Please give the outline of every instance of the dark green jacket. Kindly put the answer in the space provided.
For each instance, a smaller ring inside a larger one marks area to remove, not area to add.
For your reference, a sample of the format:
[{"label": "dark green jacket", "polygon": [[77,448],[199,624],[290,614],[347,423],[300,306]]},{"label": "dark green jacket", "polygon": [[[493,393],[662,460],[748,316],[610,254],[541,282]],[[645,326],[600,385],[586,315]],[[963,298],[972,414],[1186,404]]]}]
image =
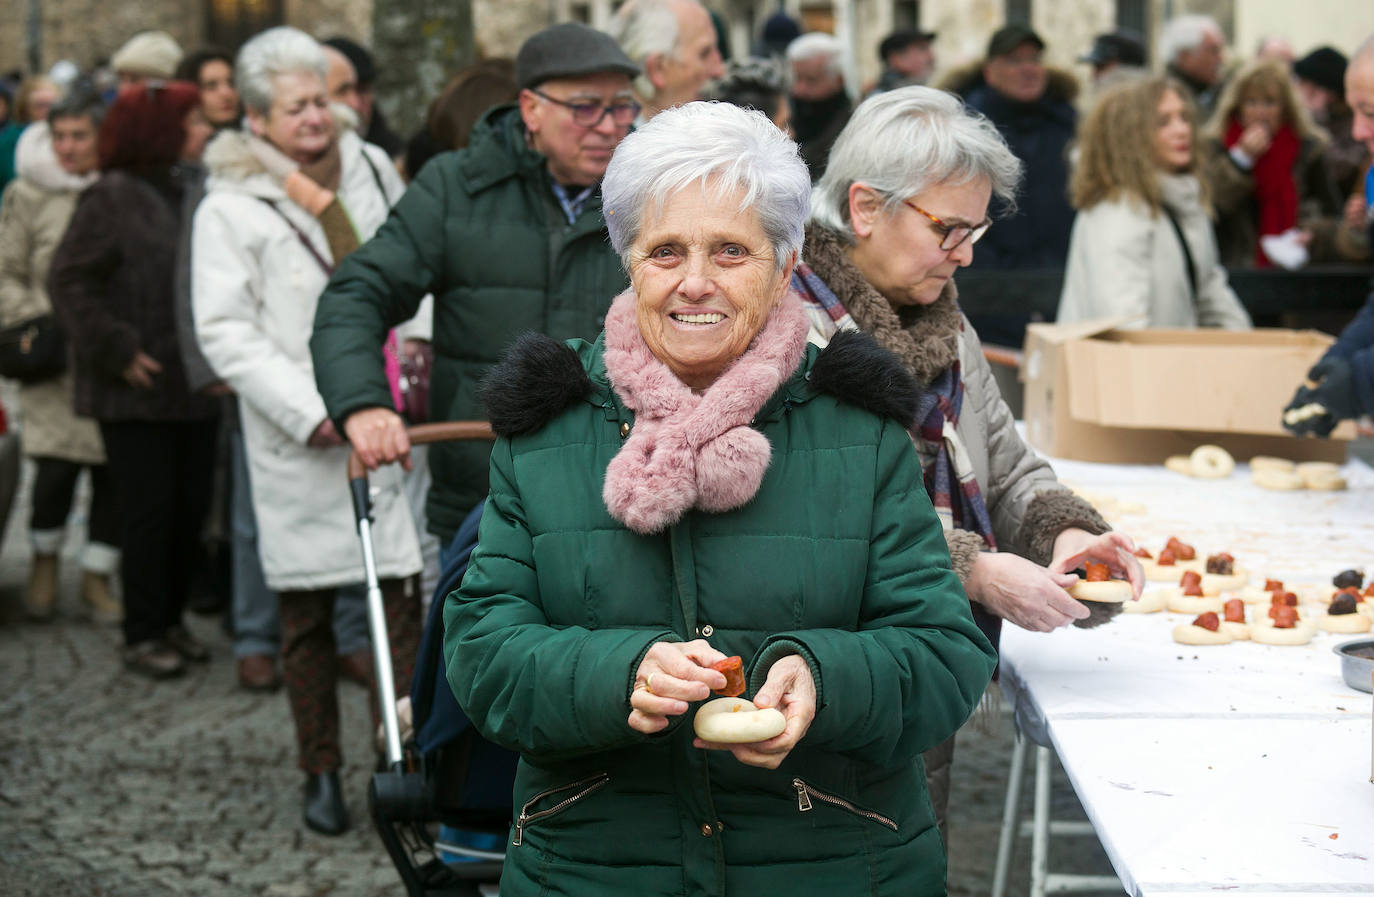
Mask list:
[{"label": "dark green jacket", "polygon": [[[882,895],[926,897],[945,894],[945,860],[927,795],[920,753],[956,732],[979,700],[993,670],[994,651],[975,626],[924,487],[913,447],[902,425],[812,388],[817,348],[755,418],[774,451],[761,489],[746,507],[720,515],[693,511],[662,535],[638,535],[611,518],[600,495],[605,470],[634,419],[608,386],[600,342],[574,344],[592,384],[546,426],[498,441],[492,456],[490,495],[468,573],[444,609],[447,676],[460,703],[486,737],[522,753],[513,802],[515,816],[527,816],[508,840],[502,897],[542,894],[654,897],[658,895]],[[697,639],[745,659],[749,696],[757,692],[774,660],[799,653],[810,664],[819,692],[817,717],[800,743],[775,772],[743,765],[730,754],[693,749],[690,714],[652,738],[627,725],[634,671],[653,642]]]},{"label": "dark green jacket", "polygon": [[[368,407],[392,405],[380,351],[388,329],[412,317],[425,293],[434,294],[433,366],[430,389],[431,421],[483,418],[477,391],[479,381],[515,336],[530,329],[560,339],[596,337],[611,299],[625,289],[627,278],[609,243],[598,191],[571,226],[553,194],[545,157],[526,146],[518,107],[495,108],[479,122],[467,149],[438,156],[423,168],[375,236],[342,264],[319,301],[311,344],[317,384],[331,417],[340,426],[351,413]],[[429,528],[446,540],[456,531],[466,513],[486,495],[489,443],[449,443],[434,446],[429,456],[433,483],[427,505]]]}]

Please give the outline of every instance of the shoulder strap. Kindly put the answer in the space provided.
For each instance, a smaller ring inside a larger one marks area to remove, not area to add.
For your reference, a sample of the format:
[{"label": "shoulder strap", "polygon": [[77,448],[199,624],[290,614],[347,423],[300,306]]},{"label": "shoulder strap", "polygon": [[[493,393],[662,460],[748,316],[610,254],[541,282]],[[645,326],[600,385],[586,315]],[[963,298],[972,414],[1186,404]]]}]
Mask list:
[{"label": "shoulder strap", "polygon": [[316,248],[304,232],[278,207],[276,203],[264,197],[258,197],[261,201],[274,211],[288,226],[295,234],[300,242],[313,258],[328,277],[333,275],[334,267]]},{"label": "shoulder strap", "polygon": [[367,165],[382,196],[384,201],[384,205],[389,208],[392,204],[388,192],[385,187],[379,171],[367,152],[365,148],[360,150],[361,156]]},{"label": "shoulder strap", "polygon": [[1175,215],[1167,205],[1161,204],[1162,209],[1170,222],[1181,246],[1184,257],[1191,293],[1194,303],[1196,303],[1198,290],[1197,283],[1197,275],[1193,257],[1188,243],[1183,233],[1180,225]]}]

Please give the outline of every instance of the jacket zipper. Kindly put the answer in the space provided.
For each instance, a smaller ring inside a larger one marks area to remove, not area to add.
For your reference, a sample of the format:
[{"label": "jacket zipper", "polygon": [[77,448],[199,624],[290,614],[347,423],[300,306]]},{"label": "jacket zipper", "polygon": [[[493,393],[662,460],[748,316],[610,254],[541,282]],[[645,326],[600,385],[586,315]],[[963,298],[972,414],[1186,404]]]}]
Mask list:
[{"label": "jacket zipper", "polygon": [[[524,829],[526,825],[559,812],[576,802],[605,786],[610,780],[609,773],[601,772],[573,783],[553,788],[534,796],[522,806],[521,812],[515,823],[515,832],[512,844],[517,847],[522,844]],[[546,809],[530,813],[529,808],[549,796],[572,789],[580,789],[575,793]]]},{"label": "jacket zipper", "polygon": [[885,826],[895,832],[899,830],[897,824],[889,818],[871,811],[865,810],[842,798],[817,790],[799,778],[793,778],[792,783],[797,792],[799,812],[808,812],[813,809],[812,798],[828,803],[846,810],[853,814]]}]

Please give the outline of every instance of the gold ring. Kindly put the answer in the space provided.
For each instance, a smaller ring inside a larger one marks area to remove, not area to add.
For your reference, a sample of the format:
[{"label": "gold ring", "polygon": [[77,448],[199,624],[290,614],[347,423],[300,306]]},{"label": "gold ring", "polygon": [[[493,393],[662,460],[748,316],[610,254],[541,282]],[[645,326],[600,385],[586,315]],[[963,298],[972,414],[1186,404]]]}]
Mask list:
[{"label": "gold ring", "polygon": [[647,678],[645,682],[645,689],[649,694],[653,694],[652,686],[652,682],[654,677],[657,673],[650,673]]}]

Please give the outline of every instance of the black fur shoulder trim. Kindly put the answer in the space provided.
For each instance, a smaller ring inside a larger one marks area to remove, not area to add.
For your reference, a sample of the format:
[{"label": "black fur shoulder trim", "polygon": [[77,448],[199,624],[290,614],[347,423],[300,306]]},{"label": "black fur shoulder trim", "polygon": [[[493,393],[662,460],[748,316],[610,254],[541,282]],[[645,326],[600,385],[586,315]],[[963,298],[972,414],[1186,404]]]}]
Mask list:
[{"label": "black fur shoulder trim", "polygon": [[813,388],[875,413],[893,418],[906,426],[911,426],[921,389],[914,377],[906,370],[894,354],[879,346],[871,336],[860,331],[838,331],[814,363],[809,379]]},{"label": "black fur shoulder trim", "polygon": [[576,353],[565,344],[543,334],[527,332],[517,338],[500,361],[482,380],[480,394],[493,429],[499,436],[514,436],[537,431],[563,411],[567,406],[591,393],[593,385]]}]

